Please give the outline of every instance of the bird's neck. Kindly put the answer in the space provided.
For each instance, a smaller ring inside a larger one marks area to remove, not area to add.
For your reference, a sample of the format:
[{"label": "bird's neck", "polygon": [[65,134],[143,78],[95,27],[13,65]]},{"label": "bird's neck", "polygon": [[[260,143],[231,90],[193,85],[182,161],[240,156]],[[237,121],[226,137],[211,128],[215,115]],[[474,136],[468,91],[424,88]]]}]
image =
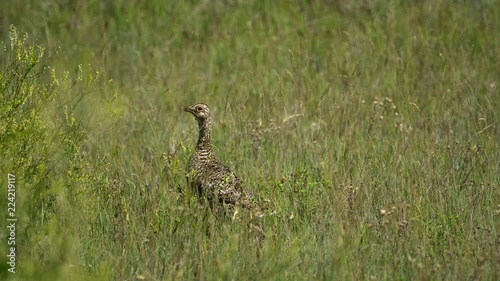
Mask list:
[{"label": "bird's neck", "polygon": [[196,150],[201,151],[199,150],[211,151],[211,122],[210,118],[206,118],[208,119],[200,120],[198,121],[199,129],[199,138],[197,143]]}]

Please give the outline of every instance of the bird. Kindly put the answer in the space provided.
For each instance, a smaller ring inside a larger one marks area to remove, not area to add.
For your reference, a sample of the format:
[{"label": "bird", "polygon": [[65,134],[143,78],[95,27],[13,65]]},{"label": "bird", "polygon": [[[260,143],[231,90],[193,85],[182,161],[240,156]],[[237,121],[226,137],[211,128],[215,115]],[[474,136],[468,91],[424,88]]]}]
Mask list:
[{"label": "bird", "polygon": [[192,114],[197,122],[199,131],[198,140],[194,150],[188,161],[187,170],[187,181],[189,186],[196,194],[202,198],[206,198],[209,204],[213,208],[217,208],[222,207],[230,215],[236,215],[238,208],[258,210],[260,208],[249,191],[243,188],[243,182],[230,168],[217,159],[212,148],[212,125],[211,113],[207,104],[203,103],[197,103],[193,105],[185,108],[184,111]]}]

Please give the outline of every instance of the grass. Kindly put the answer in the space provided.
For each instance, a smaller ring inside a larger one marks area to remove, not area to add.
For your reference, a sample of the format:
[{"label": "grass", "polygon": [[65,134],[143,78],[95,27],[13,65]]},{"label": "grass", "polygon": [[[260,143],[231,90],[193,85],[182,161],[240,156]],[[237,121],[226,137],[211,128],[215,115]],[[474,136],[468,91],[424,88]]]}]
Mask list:
[{"label": "grass", "polygon": [[[500,275],[500,223],[499,71],[500,40],[498,36],[500,9],[494,2],[392,1],[221,1],[195,3],[154,1],[47,1],[1,4],[0,39],[5,47],[0,54],[0,89],[2,93],[0,139],[2,186],[7,186],[7,173],[16,174],[17,257],[16,274],[7,273],[7,233],[1,232],[0,276],[2,280],[408,280],[497,280]],[[266,237],[259,251],[245,224],[222,222],[186,190],[185,166],[196,139],[195,121],[181,109],[196,102],[208,102],[214,114],[214,144],[220,159],[231,166],[262,202],[268,201],[270,213],[263,221]],[[0,200],[7,205],[7,188],[0,189]],[[6,229],[6,216],[0,227]]]}]

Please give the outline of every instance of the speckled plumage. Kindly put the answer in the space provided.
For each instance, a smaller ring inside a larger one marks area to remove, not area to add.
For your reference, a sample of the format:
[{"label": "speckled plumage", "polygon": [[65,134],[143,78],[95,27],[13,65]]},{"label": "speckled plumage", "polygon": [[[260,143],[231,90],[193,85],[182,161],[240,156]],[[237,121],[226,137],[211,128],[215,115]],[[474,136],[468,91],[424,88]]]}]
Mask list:
[{"label": "speckled plumage", "polygon": [[198,123],[199,131],[199,137],[195,149],[188,162],[187,181],[191,188],[200,196],[206,198],[212,207],[223,205],[231,211],[237,206],[245,208],[251,208],[256,205],[252,201],[252,196],[243,189],[241,179],[236,176],[230,169],[216,158],[213,152],[211,142],[211,117],[209,107],[203,103],[199,103],[184,109],[184,110],[193,114]]}]

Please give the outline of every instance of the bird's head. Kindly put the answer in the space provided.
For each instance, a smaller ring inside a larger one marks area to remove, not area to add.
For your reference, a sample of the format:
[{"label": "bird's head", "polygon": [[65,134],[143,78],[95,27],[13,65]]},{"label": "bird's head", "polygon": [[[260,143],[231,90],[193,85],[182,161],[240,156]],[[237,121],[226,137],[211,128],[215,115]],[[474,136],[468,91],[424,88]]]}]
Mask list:
[{"label": "bird's head", "polygon": [[199,121],[203,121],[209,118],[210,116],[210,112],[208,107],[209,106],[203,103],[199,103],[185,108],[184,110],[185,112],[189,112],[194,115],[195,118]]}]

